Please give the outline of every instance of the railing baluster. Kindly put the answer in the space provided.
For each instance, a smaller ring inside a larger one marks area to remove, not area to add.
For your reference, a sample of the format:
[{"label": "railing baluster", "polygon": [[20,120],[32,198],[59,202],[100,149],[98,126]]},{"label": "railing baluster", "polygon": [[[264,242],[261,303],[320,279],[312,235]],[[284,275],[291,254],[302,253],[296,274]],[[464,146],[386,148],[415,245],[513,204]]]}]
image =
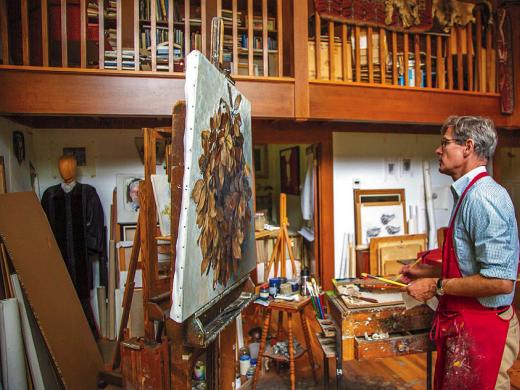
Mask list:
[{"label": "railing baluster", "polygon": [[334,80],[335,78],[335,60],[334,58],[335,44],[334,21],[329,21],[328,25],[329,41],[329,80]]},{"label": "railing baluster", "polygon": [[468,91],[474,91],[473,72],[473,55],[474,51],[473,49],[472,28],[472,24],[468,23],[466,27],[467,47],[467,55],[466,59],[467,65],[467,69]]},{"label": "railing baluster", "polygon": [[463,78],[463,56],[462,52],[463,46],[462,32],[462,28],[456,27],[457,49],[457,88],[458,90],[462,90],[464,89]]},{"label": "railing baluster", "polygon": [[397,33],[394,31],[392,31],[392,81],[393,85],[397,85],[398,83],[398,78],[397,57]]},{"label": "railing baluster", "polygon": [[0,0],[0,24],[2,44],[2,60],[4,65],[9,64],[9,35],[8,31],[7,12],[6,0]]},{"label": "railing baluster", "polygon": [[174,47],[173,43],[174,39],[174,23],[173,18],[174,14],[173,13],[174,7],[173,0],[165,0],[168,1],[168,13],[167,17],[168,27],[168,68],[169,72],[174,72]]},{"label": "railing baluster", "polygon": [[360,65],[361,59],[360,36],[360,27],[356,25],[355,28],[355,49],[356,69],[356,82],[360,82],[361,80],[361,63]]},{"label": "railing baluster", "polygon": [[477,9],[475,17],[476,17],[476,53],[475,53],[477,65],[477,90],[484,93],[485,89],[483,80],[482,47],[482,28],[481,13],[480,9]]},{"label": "railing baluster", "polygon": [[253,4],[253,0],[248,0],[248,27],[247,25],[248,31],[248,73],[250,77],[254,74],[254,70],[253,43],[253,21],[254,15]]},{"label": "railing baluster", "polygon": [[268,13],[267,6],[267,0],[262,0],[262,46],[263,50],[262,54],[263,60],[263,76],[266,77],[269,75],[268,70],[268,44],[267,21],[267,17]]},{"label": "railing baluster", "polygon": [[99,40],[98,55],[99,58],[98,63],[99,69],[104,69],[104,53],[105,47],[104,24],[104,0],[98,0],[98,17],[99,21],[98,42]]},{"label": "railing baluster", "polygon": [[48,38],[48,13],[47,0],[41,0],[41,29],[42,51],[42,64],[45,68],[49,66]]},{"label": "railing baluster", "polygon": [[232,29],[233,61],[233,73],[238,75],[238,28],[237,23],[238,25],[237,8],[238,8],[237,4],[238,0],[232,0]]},{"label": "railing baluster", "polygon": [[486,74],[487,88],[487,92],[494,92],[495,89],[493,84],[492,71],[493,67],[492,66],[492,36],[491,27],[492,26],[488,25],[486,35]]},{"label": "railing baluster", "polygon": [[368,70],[368,81],[371,85],[374,81],[373,72],[373,45],[372,34],[373,30],[372,27],[367,27],[366,35],[367,41],[367,48]]},{"label": "railing baluster", "polygon": [[27,0],[21,0],[21,8],[22,30],[22,57],[23,65],[25,66],[29,65],[29,39],[28,16],[28,9]]},{"label": "railing baluster", "polygon": [[61,37],[62,63],[62,67],[68,67],[68,52],[67,29],[67,4],[66,0],[61,0]]},{"label": "railing baluster", "polygon": [[157,71],[157,4],[156,0],[150,0],[150,13],[151,11],[150,19],[151,29],[150,27],[151,43],[151,67],[153,72]]},{"label": "railing baluster", "polygon": [[432,88],[432,74],[431,53],[431,37],[428,33],[426,36],[426,85],[428,88]]},{"label": "railing baluster", "polygon": [[342,67],[343,81],[350,81],[348,76],[348,61],[349,57],[348,48],[348,44],[347,40],[348,34],[347,27],[346,23],[342,23],[341,27],[342,33],[341,39],[342,45]]},{"label": "railing baluster", "polygon": [[207,56],[208,51],[207,50],[207,34],[208,36],[207,27],[207,7],[206,0],[201,0],[201,42],[202,46],[201,51],[203,54]]},{"label": "railing baluster", "polygon": [[86,0],[80,0],[80,68],[86,68],[87,58],[86,48],[87,36],[87,17]]},{"label": "railing baluster", "polygon": [[386,59],[385,50],[386,32],[383,28],[379,28],[379,60],[380,62],[381,84],[385,84],[386,82]]},{"label": "railing baluster", "polygon": [[436,54],[437,58],[436,63],[436,87],[440,89],[445,89],[445,78],[444,57],[442,47],[442,37],[437,35],[436,42],[437,45],[436,50]]},{"label": "railing baluster", "polygon": [[121,2],[117,0],[116,7],[116,59],[117,69],[120,70],[122,69],[122,15]]},{"label": "railing baluster", "polygon": [[133,25],[134,31],[133,29],[134,53],[134,70],[139,72],[140,68],[140,60],[139,56],[140,44],[140,26],[139,22],[140,18],[139,9],[139,0],[134,0],[133,15]]},{"label": "railing baluster", "polygon": [[284,66],[283,57],[283,15],[282,0],[277,0],[277,39],[278,61],[278,76],[283,78],[283,64]]},{"label": "railing baluster", "polygon": [[410,82],[409,81],[408,67],[409,55],[409,47],[408,34],[404,32],[403,37],[403,62],[404,82],[405,86],[409,86]]},{"label": "railing baluster", "polygon": [[316,70],[316,79],[320,79],[321,77],[321,18],[320,16],[316,11],[315,16],[315,48]]},{"label": "railing baluster", "polygon": [[421,87],[422,82],[421,71],[420,45],[420,38],[419,34],[414,34],[414,62],[415,72],[414,70],[415,76],[415,87]]},{"label": "railing baluster", "polygon": [[184,23],[185,45],[185,49],[184,47],[185,52],[185,56],[186,56],[190,53],[191,49],[191,41],[190,20],[190,0],[185,0],[184,3]]},{"label": "railing baluster", "polygon": [[[454,89],[453,74],[453,61],[452,48],[453,50],[452,44],[452,40],[451,36],[450,36],[446,38],[447,46],[447,67],[448,85],[448,89],[452,90]],[[452,33],[453,35],[453,31],[452,29]]]}]

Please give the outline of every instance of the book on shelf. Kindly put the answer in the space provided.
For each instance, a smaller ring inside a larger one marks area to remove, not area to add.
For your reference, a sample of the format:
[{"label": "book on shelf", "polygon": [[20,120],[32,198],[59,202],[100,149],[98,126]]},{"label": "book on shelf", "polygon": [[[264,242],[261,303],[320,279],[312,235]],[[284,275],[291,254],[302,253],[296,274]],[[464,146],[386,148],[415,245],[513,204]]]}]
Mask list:
[{"label": "book on shelf", "polygon": [[[262,16],[255,16],[257,15],[253,16],[253,29],[258,30],[264,29],[263,28],[263,20]],[[276,18],[274,17],[268,17],[267,20],[267,30],[270,31],[275,31],[276,29]],[[245,25],[247,28],[248,24],[248,17],[246,14],[245,19]]]},{"label": "book on shelf", "polygon": [[[160,22],[165,22],[168,20],[169,8],[169,0],[140,0],[139,5],[139,14],[141,20],[150,21],[151,17],[151,1],[155,1],[156,16],[156,20]],[[179,13],[178,6],[177,2],[174,2],[173,11],[173,21],[179,21]]]}]

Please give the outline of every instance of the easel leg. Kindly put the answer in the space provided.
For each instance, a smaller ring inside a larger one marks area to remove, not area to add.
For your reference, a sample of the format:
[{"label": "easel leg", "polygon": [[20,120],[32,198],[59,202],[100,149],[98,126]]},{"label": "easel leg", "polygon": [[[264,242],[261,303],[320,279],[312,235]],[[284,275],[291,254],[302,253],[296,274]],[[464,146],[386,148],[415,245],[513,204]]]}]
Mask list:
[{"label": "easel leg", "polygon": [[267,313],[265,314],[264,325],[262,333],[262,337],[259,349],[258,359],[257,360],[257,364],[253,378],[252,390],[255,390],[260,373],[263,359],[263,355],[265,351],[266,341],[269,330],[271,316],[272,312],[268,309],[266,309]]},{"label": "easel leg", "polygon": [[427,390],[431,390],[432,388],[432,352],[430,349],[427,353],[427,369],[426,388]]},{"label": "easel leg", "polygon": [[307,351],[307,353],[312,370],[314,381],[316,384],[317,382],[316,368],[315,366],[314,359],[312,351],[312,347],[310,341],[309,329],[307,323],[303,310],[301,311],[300,312],[300,317],[302,325],[303,332],[304,334]]},{"label": "easel leg", "polygon": [[288,318],[288,346],[289,354],[290,368],[290,372],[291,390],[295,390],[295,372],[294,349],[294,341],[292,323],[292,313],[288,312],[287,314]]}]

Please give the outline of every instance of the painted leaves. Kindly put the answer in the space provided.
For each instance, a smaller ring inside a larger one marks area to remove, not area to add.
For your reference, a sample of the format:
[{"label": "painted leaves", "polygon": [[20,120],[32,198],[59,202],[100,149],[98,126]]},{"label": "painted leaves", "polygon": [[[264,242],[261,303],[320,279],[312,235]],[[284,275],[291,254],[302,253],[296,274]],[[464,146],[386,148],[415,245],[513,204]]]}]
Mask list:
[{"label": "painted leaves", "polygon": [[214,269],[213,288],[218,282],[225,286],[232,274],[236,275],[238,268],[238,263],[242,257],[243,244],[248,231],[251,217],[249,202],[252,192],[249,182],[250,170],[245,161],[243,150],[244,144],[244,138],[241,131],[242,122],[239,109],[242,98],[240,94],[235,98],[232,108],[222,98],[216,113],[210,118],[209,129],[202,131],[201,136],[202,152],[198,161],[199,167],[202,177],[195,183],[191,196],[196,205],[196,222],[200,230],[198,242],[202,255],[201,273],[209,273],[210,267]]}]

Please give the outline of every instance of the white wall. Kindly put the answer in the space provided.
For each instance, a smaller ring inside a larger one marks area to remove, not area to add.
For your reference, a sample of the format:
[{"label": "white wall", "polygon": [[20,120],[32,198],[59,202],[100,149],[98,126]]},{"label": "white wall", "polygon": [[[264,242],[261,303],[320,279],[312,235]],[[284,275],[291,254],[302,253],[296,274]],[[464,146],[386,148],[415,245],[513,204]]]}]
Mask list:
[{"label": "white wall", "polygon": [[[87,147],[87,164],[92,165],[90,161],[94,160],[95,169],[90,169],[82,173],[79,169],[77,181],[95,186],[104,210],[106,227],[110,228],[110,206],[112,202],[112,193],[116,185],[116,174],[122,173],[131,174],[144,174],[144,167],[138,155],[133,138],[142,135],[142,131],[133,129],[62,129],[58,130],[48,129],[36,129],[34,133],[34,146],[36,157],[36,168],[39,176],[40,196],[49,187],[62,181],[57,172],[58,158],[63,147]],[[163,169],[158,166],[157,173],[164,173]]]},{"label": "white wall", "polygon": [[[31,184],[29,164],[31,160],[34,166],[33,138],[32,129],[14,122],[3,117],[0,117],[0,156],[4,157],[6,176],[7,191],[11,192],[28,191],[32,190]],[[19,164],[13,152],[12,135],[13,131],[20,131],[24,133],[25,149],[25,161]]]},{"label": "white wall", "polygon": [[[426,232],[426,224],[423,175],[422,170],[422,161],[427,159],[430,163],[431,179],[433,191],[439,197],[434,201],[435,211],[436,227],[447,226],[453,202],[449,188],[453,179],[438,172],[438,163],[434,151],[439,143],[440,135],[422,135],[379,133],[333,133],[333,172],[334,194],[334,218],[335,274],[339,274],[344,234],[355,232],[353,189],[353,179],[360,179],[360,189],[404,188],[407,206],[406,213],[409,218],[409,206],[418,206],[419,212],[419,233]],[[409,175],[402,174],[398,168],[396,175],[391,176],[386,173],[386,166],[388,162],[399,163],[403,157],[412,159],[411,171]]]}]

